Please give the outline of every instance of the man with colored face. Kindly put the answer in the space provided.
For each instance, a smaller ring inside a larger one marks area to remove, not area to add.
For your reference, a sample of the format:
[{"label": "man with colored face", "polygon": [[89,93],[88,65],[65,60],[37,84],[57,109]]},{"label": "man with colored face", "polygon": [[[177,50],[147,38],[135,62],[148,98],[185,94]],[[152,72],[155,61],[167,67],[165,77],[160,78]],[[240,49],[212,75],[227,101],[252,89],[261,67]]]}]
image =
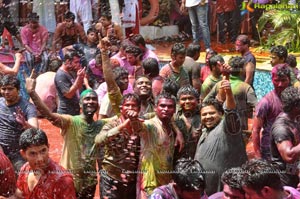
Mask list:
[{"label": "man with colored face", "polygon": [[13,165],[15,170],[19,170],[25,161],[21,156],[19,152],[20,148],[18,143],[20,135],[25,129],[33,127],[38,128],[37,112],[35,107],[20,95],[20,82],[15,75],[4,75],[0,81],[0,89],[1,93],[0,104],[0,148],[4,151],[5,155],[9,158]]},{"label": "man with colored face", "polygon": [[179,101],[180,108],[176,115],[176,124],[183,134],[185,143],[183,150],[179,152],[177,147],[175,150],[174,157],[174,162],[181,158],[189,158],[193,159],[194,158],[197,145],[200,135],[200,128],[201,124],[199,112],[199,94],[196,89],[191,86],[185,86],[180,88],[177,94],[177,98]]},{"label": "man with colored face", "polygon": [[139,97],[134,94],[127,94],[123,96],[120,107],[120,116],[116,116],[112,117],[110,122],[105,125],[95,139],[97,144],[103,144],[105,155],[102,164],[103,169],[100,173],[100,192],[102,198],[119,199],[119,198],[128,199],[135,198],[136,192],[136,179],[140,149],[140,139],[139,134],[142,129],[142,125],[138,118],[141,103]]},{"label": "man with colored face", "polygon": [[271,160],[270,144],[270,140],[271,134],[270,135],[271,128],[276,118],[282,110],[282,102],[280,98],[282,91],[290,85],[290,70],[286,64],[278,64],[273,67],[271,72],[272,82],[274,86],[274,90],[271,91],[262,98],[257,105],[255,109],[253,124],[252,135],[254,154],[256,158],[262,158],[266,160]]},{"label": "man with colored face", "polygon": [[19,173],[19,176],[17,182],[17,189],[15,193],[15,198],[46,198],[75,199],[76,197],[74,184],[71,172],[70,173],[61,166],[49,158],[49,146],[48,139],[45,133],[41,129],[31,128],[25,131],[21,134],[19,143],[21,147],[20,153],[27,161],[27,163],[23,165]]},{"label": "man with colored face", "polygon": [[222,184],[220,180],[222,173],[229,168],[241,166],[247,159],[247,157],[242,135],[241,123],[236,107],[235,99],[228,80],[222,80],[220,83],[220,87],[219,94],[224,91],[225,95],[225,105],[223,105],[215,99],[208,100],[202,103],[200,110],[202,128],[202,132],[196,150],[195,159],[198,160],[206,171],[212,171],[206,177],[206,193],[209,195],[222,190]]},{"label": "man with colored face", "polygon": [[85,90],[81,94],[79,103],[82,110],[81,114],[73,116],[71,115],[54,113],[48,109],[48,108],[40,99],[35,91],[35,79],[33,74],[28,78],[26,80],[26,88],[32,100],[41,114],[46,118],[54,125],[61,128],[61,134],[64,139],[64,146],[60,163],[65,168],[72,171],[75,185],[77,198],[86,199],[90,199],[94,198],[97,182],[96,160],[99,156],[98,152],[101,152],[93,146],[95,145],[94,139],[108,120],[102,120],[94,121],[94,115],[98,109],[98,100],[96,92],[90,89]]},{"label": "man with colored face", "polygon": [[243,173],[243,177],[240,181],[241,184],[245,193],[245,198],[248,199],[295,199],[300,198],[300,193],[295,188],[288,186],[284,186],[279,175],[284,172],[277,167],[266,161],[258,159],[253,159],[242,165]]},{"label": "man with colored face", "polygon": [[184,70],[183,65],[186,55],[186,49],[183,43],[176,43],[172,46],[171,53],[171,58],[172,58],[171,62],[163,66],[160,71],[159,75],[166,79],[166,78],[170,78],[177,82],[180,86],[190,85],[190,81],[188,73]]},{"label": "man with colored face", "polygon": [[169,183],[172,178],[172,174],[166,171],[173,171],[173,157],[175,146],[175,136],[183,136],[174,127],[172,120],[173,115],[176,110],[176,101],[175,97],[167,93],[160,93],[155,100],[155,117],[151,119],[144,122],[143,129],[140,134],[141,138],[141,152],[139,166],[139,171],[145,171],[138,174],[137,198],[143,199],[148,197],[156,187]]}]

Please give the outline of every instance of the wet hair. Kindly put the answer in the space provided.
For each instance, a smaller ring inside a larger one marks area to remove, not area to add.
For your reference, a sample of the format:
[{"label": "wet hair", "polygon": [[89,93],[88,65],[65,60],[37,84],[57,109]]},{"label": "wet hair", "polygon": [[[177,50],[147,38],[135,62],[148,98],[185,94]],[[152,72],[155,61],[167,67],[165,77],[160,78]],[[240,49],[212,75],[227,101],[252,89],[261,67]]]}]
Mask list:
[{"label": "wet hair", "polygon": [[108,12],[101,12],[99,20],[102,16],[103,17],[110,21],[111,19],[112,21],[112,15]]},{"label": "wet hair", "polygon": [[271,47],[270,51],[272,53],[270,54],[274,54],[277,55],[281,60],[283,57],[284,61],[286,61],[288,53],[286,47],[282,46],[283,45],[280,45],[276,46]]},{"label": "wet hair", "polygon": [[70,19],[74,21],[75,19],[75,14],[74,13],[70,11],[66,11],[64,14],[64,19],[67,20],[65,19]]},{"label": "wet hair", "polygon": [[273,78],[275,76],[282,77],[287,76],[290,80],[290,76],[291,72],[287,64],[283,63],[285,64],[277,64],[272,68],[271,73],[271,77]]},{"label": "wet hair", "polygon": [[137,103],[138,107],[142,106],[141,105],[141,101],[138,95],[133,93],[129,93],[124,95],[123,96],[120,104],[123,105],[123,103],[127,100],[135,100]]},{"label": "wet hair", "polygon": [[240,56],[234,56],[229,59],[228,63],[231,67],[232,68],[231,70],[231,74],[234,76],[239,76],[242,71],[244,70],[245,60],[245,59]]},{"label": "wet hair", "polygon": [[186,49],[184,45],[185,44],[179,43],[175,43],[172,47],[171,51],[171,55],[174,56],[179,55],[177,54],[186,55]]},{"label": "wet hair", "polygon": [[208,64],[210,68],[211,71],[212,69],[212,67],[217,65],[218,62],[224,63],[225,62],[223,57],[221,56],[223,55],[216,54],[218,55],[213,55],[213,56],[209,58]]},{"label": "wet hair", "polygon": [[167,92],[163,92],[159,94],[155,99],[155,106],[157,106],[160,99],[169,99],[173,101],[174,103],[174,107],[176,107],[176,100],[175,96]]},{"label": "wet hair", "polygon": [[20,90],[20,82],[17,77],[17,76],[9,74],[2,76],[2,78],[0,80],[0,87],[4,86],[8,86],[9,85],[14,87],[18,89],[16,90]]},{"label": "wet hair", "polygon": [[49,71],[56,72],[62,64],[63,63],[62,60],[56,57],[54,58],[51,59],[51,57],[49,61],[49,67],[48,65]]},{"label": "wet hair", "polygon": [[206,186],[205,179],[204,170],[202,166],[199,161],[191,159],[180,158],[176,163],[174,172],[173,177],[174,181],[179,188],[185,191],[195,191],[204,190]]},{"label": "wet hair", "polygon": [[283,186],[280,177],[279,172],[281,172],[277,168],[266,161],[264,160],[254,159],[249,161],[242,165],[242,169],[245,171],[241,182],[243,187],[245,186],[253,190],[258,194],[261,194],[261,190],[266,186],[278,191],[283,191]]},{"label": "wet hair", "polygon": [[142,57],[142,52],[140,48],[136,46],[132,45],[130,45],[126,47],[125,52],[128,54],[133,54],[137,59],[140,55],[140,60]]},{"label": "wet hair", "polygon": [[114,79],[117,80],[121,77],[124,76],[128,76],[129,74],[127,70],[125,68],[121,67],[117,67],[113,69]]},{"label": "wet hair", "polygon": [[188,86],[184,86],[179,89],[177,93],[177,99],[179,100],[181,95],[191,95],[193,96],[198,100],[200,96],[198,91],[193,87],[190,85],[186,85]]},{"label": "wet hair", "polygon": [[295,68],[297,65],[297,61],[295,56],[291,54],[290,53],[287,57],[286,62],[290,67]]},{"label": "wet hair", "polygon": [[82,58],[81,57],[78,53],[77,51],[73,50],[70,50],[66,51],[66,52],[64,56],[64,61],[69,60],[73,60],[74,57]]},{"label": "wet hair", "polygon": [[148,76],[151,78],[155,77],[159,75],[159,65],[158,61],[154,58],[148,58],[144,60],[143,59],[142,66],[144,69],[144,74],[150,75]]},{"label": "wet hair", "polygon": [[281,93],[281,97],[283,112],[287,113],[291,112],[294,108],[299,107],[300,109],[300,94],[299,89],[291,86],[289,86]]},{"label": "wet hair", "polygon": [[163,89],[162,87],[163,92],[169,93],[174,96],[177,96],[177,93],[180,87],[178,83],[175,80],[168,78],[166,79],[165,80],[163,84]]},{"label": "wet hair", "polygon": [[37,13],[33,12],[29,13],[28,13],[27,17],[29,22],[39,22],[39,15]]},{"label": "wet hair", "polygon": [[123,48],[125,50],[128,46],[133,45],[132,42],[131,42],[127,39],[126,39],[122,41],[120,45],[120,48]]},{"label": "wet hair", "polygon": [[247,35],[239,35],[236,40],[236,41],[240,41],[241,43],[245,45],[246,43],[249,47],[250,45],[250,40]]},{"label": "wet hair", "polygon": [[241,181],[242,181],[244,173],[244,170],[240,167],[235,167],[237,168],[232,168],[227,170],[224,172],[223,173],[221,177],[221,181],[222,183],[227,185],[232,189],[239,191],[242,195],[243,194],[245,193],[242,187]]},{"label": "wet hair", "polygon": [[44,145],[49,146],[48,139],[46,133],[41,129],[34,128],[30,128],[26,130],[20,135],[19,142],[20,148],[25,151],[28,148],[32,146],[40,146]]},{"label": "wet hair", "polygon": [[206,101],[202,102],[200,109],[200,113],[201,111],[201,109],[208,106],[214,106],[214,107],[217,111],[222,113],[223,115],[224,111],[222,104],[216,99],[209,99]]},{"label": "wet hair", "polygon": [[186,49],[186,55],[190,57],[194,57],[197,53],[200,53],[201,47],[199,44],[195,44],[191,43],[191,45],[190,43]]},{"label": "wet hair", "polygon": [[146,44],[145,40],[143,36],[139,34],[137,34],[133,35],[130,39],[130,40],[133,44],[138,46],[140,43],[144,48],[146,45]]},{"label": "wet hair", "polygon": [[87,35],[90,33],[97,33],[98,31],[93,27],[89,28],[87,31]]}]

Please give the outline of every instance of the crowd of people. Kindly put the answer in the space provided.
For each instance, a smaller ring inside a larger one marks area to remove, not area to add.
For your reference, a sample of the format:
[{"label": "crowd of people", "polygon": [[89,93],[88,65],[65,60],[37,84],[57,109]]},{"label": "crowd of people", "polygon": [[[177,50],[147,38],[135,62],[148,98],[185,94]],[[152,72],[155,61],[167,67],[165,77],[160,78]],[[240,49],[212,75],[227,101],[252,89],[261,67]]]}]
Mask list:
[{"label": "crowd of people", "polygon": [[[101,198],[120,199],[216,199],[221,198],[300,199],[299,167],[300,147],[300,92],[296,57],[288,53],[286,47],[280,45],[270,48],[272,70],[270,72],[274,89],[258,101],[253,83],[256,67],[256,58],[249,50],[250,40],[247,35],[240,35],[232,30],[229,35],[240,55],[231,57],[227,63],[221,54],[211,49],[209,32],[206,22],[206,0],[194,1],[195,5],[188,0],[182,2],[181,9],[188,9],[192,25],[193,42],[189,44],[173,43],[170,54],[170,62],[162,64],[155,52],[147,48],[145,40],[141,34],[133,34],[124,36],[122,26],[112,21],[110,13],[102,12],[98,21],[92,26],[75,22],[75,14],[68,10],[64,15],[64,21],[56,25],[52,41],[49,41],[48,29],[39,23],[39,17],[35,12],[28,14],[28,24],[19,30],[12,28],[12,34],[19,38],[25,52],[16,52],[14,65],[10,67],[0,63],[0,198],[66,198],[93,199],[98,184]],[[45,131],[39,128],[38,117],[45,118],[60,129],[60,135],[63,139],[62,155],[59,163],[54,162],[49,155],[50,144]],[[249,159],[246,149],[245,134],[252,131],[254,157]],[[206,56],[205,63],[200,64],[198,60],[201,52],[199,25],[201,28]],[[25,83],[19,78],[22,55],[26,62],[21,66],[27,68],[22,73]],[[249,129],[249,119],[253,119],[253,128]],[[28,97],[21,94],[22,84]],[[51,48],[47,49],[49,43]]]}]

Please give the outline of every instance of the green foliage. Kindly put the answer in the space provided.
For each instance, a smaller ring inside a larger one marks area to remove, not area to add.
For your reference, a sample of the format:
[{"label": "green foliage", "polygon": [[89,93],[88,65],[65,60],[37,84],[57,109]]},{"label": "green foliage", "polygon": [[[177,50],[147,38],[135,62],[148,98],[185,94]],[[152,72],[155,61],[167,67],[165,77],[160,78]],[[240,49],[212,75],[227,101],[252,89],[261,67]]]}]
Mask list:
[{"label": "green foliage", "polygon": [[283,45],[287,47],[290,51],[295,52],[300,51],[300,11],[280,10],[271,10],[264,13],[258,22],[258,28],[259,32],[263,32],[264,33],[261,38],[261,43],[266,49],[274,45]]}]

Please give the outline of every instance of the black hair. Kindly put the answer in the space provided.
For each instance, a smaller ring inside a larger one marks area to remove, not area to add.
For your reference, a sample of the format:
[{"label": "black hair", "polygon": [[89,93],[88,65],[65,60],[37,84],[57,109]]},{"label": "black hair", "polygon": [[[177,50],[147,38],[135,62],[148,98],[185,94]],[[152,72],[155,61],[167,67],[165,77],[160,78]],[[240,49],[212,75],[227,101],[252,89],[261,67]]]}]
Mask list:
[{"label": "black hair", "polygon": [[159,65],[158,61],[154,58],[148,58],[144,60],[143,59],[142,66],[144,69],[144,74],[150,75],[148,76],[151,78],[155,77],[159,75]]},{"label": "black hair", "polygon": [[[147,78],[150,82],[151,84],[151,82],[150,78],[146,75],[139,75],[135,77],[135,80],[133,84],[133,88],[137,87],[136,86],[136,81],[141,78]],[[152,84],[151,85],[152,87]]]},{"label": "black hair", "polygon": [[117,67],[113,69],[114,79],[117,80],[121,77],[124,76],[128,76],[129,74],[127,70],[125,68],[121,67]]},{"label": "black hair", "polygon": [[176,100],[175,96],[167,92],[163,92],[159,94],[155,99],[155,106],[159,105],[158,104],[158,101],[161,99],[165,98],[166,99],[171,99],[174,103],[174,107],[176,107]]},{"label": "black hair", "polygon": [[254,190],[257,194],[261,194],[261,190],[266,186],[267,186],[277,191],[283,191],[283,186],[279,174],[280,170],[266,161],[258,159],[254,159],[249,161],[242,165],[242,169],[245,171],[242,180],[242,184],[243,188],[245,186]]},{"label": "black hair", "polygon": [[231,75],[235,76],[239,76],[240,74],[244,69],[245,63],[245,59],[240,56],[234,56],[229,59],[228,63],[231,67],[232,68],[231,71]]},{"label": "black hair", "polygon": [[186,55],[186,49],[183,43],[175,43],[172,47],[171,51],[171,55],[174,56],[178,55],[179,54]]},{"label": "black hair", "polygon": [[146,45],[146,44],[145,40],[143,36],[139,34],[137,34],[133,35],[130,39],[130,40],[133,44],[138,46],[140,43],[144,48]]},{"label": "black hair", "polygon": [[247,35],[239,35],[236,40],[236,41],[240,41],[241,43],[245,45],[246,43],[249,47],[250,45],[250,40]]},{"label": "black hair", "polygon": [[17,77],[17,76],[9,74],[2,76],[2,78],[0,80],[0,87],[4,86],[8,86],[9,85],[14,87],[18,89],[16,90],[20,90],[20,82],[18,78]]},{"label": "black hair", "polygon": [[111,19],[112,21],[112,15],[108,12],[101,12],[100,17],[100,18],[103,17],[110,21]]},{"label": "black hair", "polygon": [[244,194],[245,193],[242,187],[241,181],[242,181],[244,173],[245,173],[243,169],[240,167],[235,167],[237,168],[232,168],[227,170],[224,172],[223,173],[221,177],[221,182],[224,184],[228,185],[230,188],[231,189],[237,190],[242,194]]},{"label": "black hair", "polygon": [[95,33],[99,32],[93,27],[89,28],[87,31],[87,35],[92,32]]},{"label": "black hair", "polygon": [[289,69],[288,64],[284,63],[285,64],[277,64],[272,68],[271,73],[272,79],[276,74],[276,76],[281,77],[287,76],[290,79],[291,70]]},{"label": "black hair", "polygon": [[133,54],[137,59],[140,55],[140,60],[142,57],[142,51],[139,47],[132,45],[130,45],[126,47],[125,52],[129,54]]},{"label": "black hair", "polygon": [[281,93],[281,97],[283,112],[288,113],[290,112],[297,107],[297,108],[299,107],[300,109],[300,96],[299,89],[291,86],[289,86]]},{"label": "black hair", "polygon": [[25,151],[28,147],[35,146],[40,146],[45,145],[49,147],[48,139],[46,133],[41,129],[34,128],[30,128],[26,130],[20,135],[19,144],[21,149]]},{"label": "black hair", "polygon": [[199,161],[191,159],[180,158],[177,162],[176,162],[174,174],[173,175],[174,181],[178,187],[182,190],[187,191],[197,191],[202,190],[203,192],[206,186],[205,179],[204,170],[202,166]]},{"label": "black hair", "polygon": [[276,46],[271,47],[270,51],[272,53],[270,54],[274,54],[276,55],[281,59],[283,58],[285,63],[286,60],[288,55],[288,53],[286,47],[282,46],[283,45],[280,45]]},{"label": "black hair", "polygon": [[219,61],[220,62],[223,63],[225,62],[223,57],[221,57],[223,56],[218,54],[216,55],[212,55],[214,56],[210,57],[208,63],[210,70],[212,70],[212,67],[217,65]]},{"label": "black hair", "polygon": [[191,43],[191,45],[190,43],[186,49],[186,55],[190,57],[194,57],[198,52],[199,54],[201,50],[201,46],[199,44],[195,44]]},{"label": "black hair", "polygon": [[29,22],[38,22],[39,20],[39,15],[37,13],[33,12],[29,13],[28,13],[27,17]]},{"label": "black hair", "polygon": [[210,51],[207,51],[205,58],[206,60],[207,58],[208,54],[209,55],[213,56],[218,54],[218,52],[211,49],[208,50]]},{"label": "black hair", "polygon": [[286,62],[290,67],[294,68],[298,65],[297,64],[296,56],[295,56],[291,54],[290,53],[287,57]]},{"label": "black hair", "polygon": [[69,60],[73,60],[74,56],[75,57],[81,58],[81,57],[77,51],[73,50],[67,50],[64,56],[64,61]]},{"label": "black hair", "polygon": [[141,105],[141,101],[138,95],[133,93],[129,93],[124,95],[123,96],[120,104],[123,105],[123,103],[127,100],[135,100],[137,103],[138,107],[142,106]]},{"label": "black hair", "polygon": [[180,87],[178,83],[174,80],[170,78],[169,78],[165,79],[165,80],[163,84],[163,89],[162,87],[163,92],[165,92],[169,93],[174,96],[177,96],[177,93]]},{"label": "black hair", "polygon": [[186,85],[188,86],[184,86],[179,89],[177,93],[177,99],[179,100],[181,95],[190,95],[194,96],[198,101],[199,99],[199,93],[195,88],[190,85]]},{"label": "black hair", "polygon": [[200,109],[200,113],[201,111],[201,109],[208,106],[214,106],[214,107],[217,111],[222,113],[223,115],[224,111],[222,104],[216,99],[209,99],[206,101],[202,102]]},{"label": "black hair", "polygon": [[67,20],[65,19],[70,19],[74,21],[75,19],[75,14],[74,13],[70,11],[66,11],[64,14],[64,19]]},{"label": "black hair", "polygon": [[50,58],[49,63],[49,67],[48,65],[49,71],[56,72],[62,64],[63,63],[62,60],[56,57],[54,58]]}]

